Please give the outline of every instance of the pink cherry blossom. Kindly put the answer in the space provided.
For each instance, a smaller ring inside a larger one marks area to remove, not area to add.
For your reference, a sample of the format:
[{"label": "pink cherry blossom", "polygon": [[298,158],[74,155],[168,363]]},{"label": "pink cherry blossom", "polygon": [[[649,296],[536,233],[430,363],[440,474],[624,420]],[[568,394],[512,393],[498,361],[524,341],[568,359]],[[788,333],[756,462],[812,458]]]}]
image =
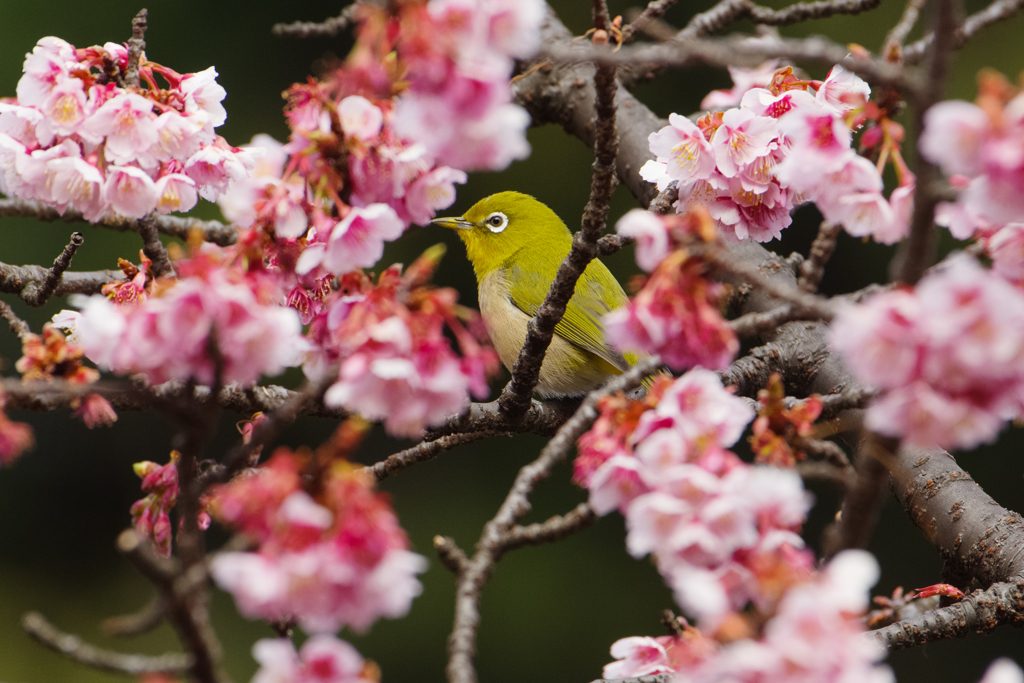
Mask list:
[{"label": "pink cherry blossom", "polygon": [[154,123],[157,135],[156,140],[147,152],[159,162],[166,162],[172,160],[185,161],[199,150],[200,146],[204,143],[214,141],[207,135],[203,135],[206,113],[187,116],[174,111],[170,111],[160,114]]},{"label": "pink cherry blossom", "polygon": [[666,171],[670,178],[686,183],[709,178],[716,165],[716,157],[711,144],[697,126],[688,119],[673,113],[669,116],[670,125],[649,136],[650,150],[659,157],[657,161],[667,163]]},{"label": "pink cherry blossom", "polygon": [[364,97],[353,95],[342,100],[338,107],[338,114],[343,132],[348,136],[364,141],[374,138],[379,134],[383,126],[383,114],[380,109]]},{"label": "pink cherry blossom", "polygon": [[63,157],[48,162],[52,180],[52,197],[54,202],[62,206],[72,205],[81,212],[86,220],[93,221],[99,220],[106,212],[108,207],[103,176],[95,166],[78,157]]},{"label": "pink cherry blossom", "polygon": [[210,201],[216,201],[220,194],[226,191],[230,183],[247,177],[248,173],[245,164],[245,158],[228,148],[218,145],[206,145],[184,162],[184,173],[194,180],[200,189],[200,196]]},{"label": "pink cherry blossom", "polygon": [[425,569],[425,559],[406,550],[408,543],[385,496],[374,491],[372,478],[364,472],[339,469],[326,473],[322,491],[315,502],[299,488],[299,461],[284,448],[253,474],[214,491],[216,513],[225,522],[245,530],[260,542],[259,552],[223,552],[212,562],[211,573],[219,585],[233,594],[240,611],[247,616],[272,620],[295,619],[310,633],[330,633],[345,625],[363,632],[379,617],[403,617],[422,588],[415,576]]},{"label": "pink cherry blossom", "polygon": [[107,169],[107,179],[104,189],[106,199],[112,209],[119,214],[127,218],[141,218],[155,209],[161,197],[156,185],[147,173],[136,167],[128,166],[112,166]]},{"label": "pink cherry blossom", "polygon": [[318,634],[309,638],[297,653],[291,639],[263,639],[256,642],[252,651],[254,659],[261,665],[253,678],[251,683],[378,683],[372,675],[365,675],[366,663],[353,646],[329,634]]},{"label": "pink cherry blossom", "polygon": [[216,82],[218,74],[213,66],[203,71],[187,75],[181,80],[180,88],[185,97],[185,112],[194,113],[201,111],[208,115],[207,126],[214,128],[221,126],[226,120],[226,111],[221,103],[226,95],[225,89]]},{"label": "pink cherry blossom", "polygon": [[988,668],[985,674],[979,683],[1024,683],[1024,673],[1016,662],[1008,658],[1001,658],[994,661]]},{"label": "pink cherry blossom", "polygon": [[993,271],[1014,283],[1024,283],[1024,223],[1012,223],[1002,227],[985,241],[987,254],[992,258]]},{"label": "pink cherry blossom", "polygon": [[186,212],[194,208],[198,201],[198,197],[195,181],[183,174],[171,173],[161,177],[154,183],[157,196],[156,209],[159,213],[164,214],[175,212]]},{"label": "pink cherry blossom", "polygon": [[43,115],[37,126],[36,134],[41,144],[49,145],[55,135],[69,136],[79,131],[87,117],[87,99],[81,79],[68,78],[63,80],[52,89],[49,96],[40,108]]},{"label": "pink cherry blossom", "polygon": [[24,106],[41,106],[46,100],[53,89],[59,82],[68,77],[67,63],[75,60],[75,47],[57,37],[46,37],[39,40],[31,53],[26,55],[24,66],[24,74],[17,84],[18,101]]},{"label": "pink cherry blossom", "polygon": [[297,267],[298,273],[307,273],[320,264],[332,273],[341,274],[360,267],[371,267],[381,258],[385,241],[397,239],[403,233],[405,226],[391,207],[385,204],[372,204],[365,208],[353,208],[346,217],[332,228],[327,236],[317,236],[317,246],[305,251]]},{"label": "pink cherry blossom", "polygon": [[931,161],[941,166],[946,173],[973,176],[984,171],[983,147],[994,134],[989,116],[978,106],[964,101],[953,100],[938,103],[925,112],[925,127],[919,141],[921,152]]},{"label": "pink cherry blossom", "polygon": [[435,215],[436,211],[450,207],[455,202],[455,191],[454,184],[464,184],[467,180],[467,176],[464,172],[445,166],[441,166],[421,176],[411,184],[405,194],[405,207],[413,222],[422,225],[427,224]]},{"label": "pink cherry blossom", "polygon": [[921,280],[913,293],[899,290],[880,294],[857,306],[845,307],[834,321],[832,343],[858,378],[883,392],[868,409],[866,424],[882,433],[903,438],[915,444],[965,448],[993,440],[1005,420],[1020,415],[1024,405],[1024,294],[997,274],[981,268],[973,259],[962,255]]},{"label": "pink cherry blossom", "polygon": [[820,103],[830,105],[844,114],[863,107],[870,95],[870,88],[866,82],[856,75],[846,70],[840,65],[835,65],[830,71],[825,80],[818,89],[815,96]]},{"label": "pink cherry blossom", "polygon": [[105,140],[104,152],[107,158],[116,164],[126,164],[132,162],[142,153],[148,150],[158,139],[155,118],[152,114],[153,102],[137,94],[130,93],[117,96],[103,104],[82,126],[82,135],[89,141],[97,144]]},{"label": "pink cherry blossom", "polygon": [[749,164],[756,158],[766,155],[772,148],[771,146],[778,134],[778,123],[773,118],[757,116],[749,110],[741,109],[729,109],[723,115],[722,124],[716,131],[711,139],[718,168],[725,177],[734,177],[739,173],[740,167]]},{"label": "pink cherry blossom", "polygon": [[669,237],[663,220],[658,216],[650,212],[638,209],[632,209],[623,216],[616,224],[616,232],[621,235],[636,239],[635,252],[637,264],[648,273],[653,272],[669,253],[670,247]]}]

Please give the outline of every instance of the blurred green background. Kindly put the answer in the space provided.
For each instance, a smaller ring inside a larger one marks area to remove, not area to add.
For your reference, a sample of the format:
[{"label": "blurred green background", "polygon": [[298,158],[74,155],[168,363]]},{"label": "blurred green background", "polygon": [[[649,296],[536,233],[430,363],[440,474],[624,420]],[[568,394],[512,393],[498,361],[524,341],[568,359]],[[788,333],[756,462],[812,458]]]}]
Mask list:
[{"label": "blurred green background", "polygon": [[[9,683],[100,682],[118,678],[79,667],[29,640],[17,625],[25,610],[39,609],[59,626],[106,648],[156,653],[179,648],[169,626],[137,639],[115,640],[101,634],[100,619],[140,608],[153,592],[114,550],[114,538],[129,523],[128,507],[141,494],[130,464],[140,460],[166,461],[174,425],[157,415],[122,414],[115,427],[88,431],[64,413],[14,415],[33,424],[38,442],[34,451],[0,473],[0,681]],[[589,531],[556,545],[512,552],[502,562],[484,593],[477,662],[481,681],[493,683],[527,680],[588,681],[599,676],[612,641],[630,635],[660,635],[659,614],[673,601],[650,563],[626,555],[621,517],[611,514]],[[453,603],[453,578],[435,559],[430,540],[436,534],[451,535],[468,551],[502,500],[518,468],[535,457],[544,440],[524,435],[513,440],[499,438],[460,448],[384,483],[416,550],[431,559],[423,590],[407,619],[377,622],[368,634],[343,633],[365,656],[379,662],[387,682],[442,682]],[[284,140],[281,93],[291,82],[302,81],[324,55],[345,55],[348,38],[301,40],[273,38],[268,30],[276,21],[321,20],[337,13],[341,5],[326,1],[156,0],[149,3],[148,56],[183,73],[216,65],[227,93],[228,121],[219,131],[236,146],[262,131]],[[126,40],[139,1],[111,0],[81,6],[58,0],[0,0],[0,94],[13,96],[24,55],[41,36],[57,35],[79,47]],[[474,174],[460,191],[454,214],[488,193],[509,188],[531,193],[550,205],[575,229],[589,190],[591,151],[554,127],[529,131],[534,155],[501,173]],[[0,262],[50,263],[76,228],[87,238],[75,261],[75,269],[114,268],[118,255],[135,260],[140,245],[136,236],[77,226],[0,219]],[[1005,628],[992,636],[940,643],[891,656],[900,682],[975,681],[996,655],[1021,657],[1022,634]],[[939,581],[940,558],[890,499],[871,546],[883,565],[876,594],[888,594],[899,584],[909,589]],[[1024,64],[1021,41],[1024,19],[1018,17],[986,31],[957,55],[949,96],[973,99],[975,73],[983,66],[993,66],[1015,81]],[[963,455],[959,461],[1003,506],[1024,510],[1020,430],[1009,429],[996,445]],[[637,94],[660,115],[693,112],[709,89],[730,86],[724,70],[695,69],[669,74],[637,89]],[[475,306],[475,283],[461,246],[446,230],[414,229],[387,251],[384,263],[409,262],[427,246],[445,239],[451,248],[435,279],[459,290],[463,302]],[[824,281],[827,293],[847,291],[885,279],[890,250],[844,236]],[[241,619],[227,595],[216,594],[213,611],[230,675],[246,682],[256,669],[249,650],[256,639],[274,635],[265,624]],[[902,1],[885,0],[880,9],[865,15],[821,20],[783,31],[788,35],[822,34],[877,49],[902,10]],[[529,522],[569,510],[585,496],[570,483],[567,464],[538,488]],[[802,208],[777,251],[806,250],[819,222],[813,208]],[[336,425],[304,418],[285,434],[281,443],[317,445]],[[806,536],[813,545],[837,508],[835,492],[822,487]],[[563,20],[578,34],[591,25],[588,0],[564,0],[554,4]],[[358,458],[369,464],[407,446],[377,431],[365,443]],[[64,304],[55,300],[39,311],[5,296],[36,329]],[[236,440],[235,415],[227,414],[208,455],[214,457]],[[0,334],[0,357],[7,375],[20,353],[12,335]],[[666,18],[677,26],[711,1],[681,2]],[[628,252],[608,260],[621,279],[636,272]],[[614,198],[613,219],[635,205],[622,187]],[[615,0],[611,11],[626,14],[633,5]],[[196,213],[215,218],[217,209],[204,203]],[[981,2],[967,2],[968,12],[982,8]]]}]

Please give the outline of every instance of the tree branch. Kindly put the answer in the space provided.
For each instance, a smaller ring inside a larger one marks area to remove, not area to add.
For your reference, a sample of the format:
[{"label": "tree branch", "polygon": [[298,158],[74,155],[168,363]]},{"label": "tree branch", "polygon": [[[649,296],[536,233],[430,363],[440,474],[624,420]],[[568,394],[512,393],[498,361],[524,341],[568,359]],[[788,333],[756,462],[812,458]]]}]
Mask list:
[{"label": "tree branch", "polygon": [[[66,296],[72,294],[99,294],[104,284],[112,282],[123,281],[123,273],[108,270],[87,272],[60,272],[56,284],[52,284],[54,269],[49,269],[36,265],[17,266],[0,263],[0,292],[15,294],[31,305],[40,305],[52,296]],[[40,300],[40,292],[43,287],[53,287],[40,304],[32,303]]]},{"label": "tree branch", "polygon": [[592,526],[598,518],[587,502],[583,502],[566,514],[553,516],[544,522],[525,526],[515,525],[505,534],[502,546],[503,551],[515,550],[522,547],[557,542],[569,536]]},{"label": "tree branch", "polygon": [[653,356],[642,360],[632,369],[589,394],[575,413],[545,446],[536,460],[521,469],[512,487],[494,518],[486,524],[473,557],[463,564],[457,580],[454,628],[449,640],[449,660],[447,671],[450,683],[476,683],[476,673],[473,664],[479,615],[479,602],[481,591],[505,549],[504,544],[517,520],[530,510],[529,496],[537,482],[549,475],[552,468],[564,459],[576,440],[599,415],[596,406],[601,397],[638,386],[646,375],[657,369],[661,362],[659,357]]},{"label": "tree branch", "polygon": [[[983,10],[969,16],[959,28],[955,31],[947,48],[953,50],[961,48],[967,41],[983,29],[991,25],[1010,18],[1018,12],[1024,4],[1024,0],[996,0]],[[928,49],[935,42],[935,33],[928,33],[925,37],[905,47],[901,53],[906,64],[915,64],[924,58]]]},{"label": "tree branch", "polygon": [[143,241],[143,252],[152,262],[154,276],[174,276],[175,272],[168,253],[160,239],[155,220],[155,211],[137,221],[137,229]]},{"label": "tree branch", "polygon": [[80,232],[74,232],[69,243],[54,261],[52,267],[48,270],[45,279],[35,287],[28,287],[22,292],[22,296],[29,305],[36,307],[42,306],[54,293],[62,280],[63,275],[71,265],[72,258],[85,241]]},{"label": "tree branch", "polygon": [[124,654],[102,649],[84,642],[80,637],[62,631],[53,625],[39,612],[27,612],[22,619],[22,628],[37,642],[76,661],[81,664],[104,671],[133,675],[167,672],[175,673],[187,671],[192,665],[192,658],[187,654],[170,653],[158,656],[150,656],[139,654]]},{"label": "tree branch", "polygon": [[[193,229],[201,231],[204,241],[210,242],[223,246],[229,246],[237,241],[237,233],[233,227],[216,221],[202,221],[194,218],[165,215],[155,215],[154,219],[158,232],[184,240],[186,240]],[[37,201],[14,198],[2,198],[0,202],[0,217],[29,217],[48,222],[87,222],[79,211],[69,208],[62,214],[55,208]],[[138,221],[119,218],[108,218],[92,224],[121,232],[131,231],[138,232]]]},{"label": "tree branch", "polygon": [[320,37],[333,37],[348,27],[356,19],[359,3],[357,2],[344,8],[339,15],[321,22],[306,22],[298,21],[291,23],[278,23],[272,26],[271,33],[279,37],[303,38]]},{"label": "tree branch", "polygon": [[[454,434],[438,438],[432,441],[425,441],[413,447],[394,454],[379,462],[366,468],[380,481],[396,474],[414,464],[432,459],[441,453],[457,446],[477,441],[492,436],[503,434],[502,432],[486,431],[474,431],[474,432]],[[512,436],[506,431],[505,436]]]},{"label": "tree branch", "polygon": [[818,234],[811,246],[808,259],[803,262],[800,268],[800,274],[797,285],[800,289],[809,293],[816,292],[824,274],[824,268],[835,249],[838,237],[841,232],[841,226],[824,221],[820,226]]},{"label": "tree branch", "polygon": [[876,639],[891,650],[897,650],[949,638],[961,638],[973,633],[990,634],[998,625],[1007,624],[1024,629],[1024,581],[1018,580],[1012,583],[997,583],[982,591],[976,591],[959,602],[927,612],[919,616],[903,620],[868,633],[866,637]]},{"label": "tree branch", "polygon": [[140,84],[140,75],[139,70],[141,58],[145,49],[144,35],[147,29],[147,17],[148,13],[146,9],[141,9],[132,20],[132,36],[128,42],[128,62],[124,78],[126,87],[139,88]]},{"label": "tree branch", "polygon": [[[595,69],[594,84],[596,93],[595,114],[595,157],[590,196],[583,215],[581,228],[576,234],[569,254],[560,266],[542,305],[528,325],[526,339],[512,370],[512,379],[498,400],[500,409],[513,423],[521,419],[531,405],[531,396],[537,384],[542,364],[558,323],[562,319],[569,301],[574,294],[577,281],[597,254],[597,243],[605,229],[611,196],[614,189],[618,137],[616,131],[616,97],[617,84],[614,65],[601,64]],[[595,28],[606,32],[610,26],[610,20],[604,0],[595,0]]]},{"label": "tree branch", "polygon": [[755,24],[778,26],[789,25],[813,19],[820,19],[843,14],[856,14],[875,9],[882,0],[825,0],[817,2],[799,2],[780,10],[774,10],[770,8],[757,5],[750,0],[723,0],[709,10],[694,16],[683,30],[677,35],[676,40],[681,41],[703,37],[719,32],[730,24],[749,17]]}]

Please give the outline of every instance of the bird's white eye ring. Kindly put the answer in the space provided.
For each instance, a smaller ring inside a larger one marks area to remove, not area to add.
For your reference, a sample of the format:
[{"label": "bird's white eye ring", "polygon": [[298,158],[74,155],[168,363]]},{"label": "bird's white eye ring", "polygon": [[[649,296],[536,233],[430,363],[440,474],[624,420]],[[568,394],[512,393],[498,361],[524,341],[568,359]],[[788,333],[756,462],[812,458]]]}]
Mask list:
[{"label": "bird's white eye ring", "polygon": [[495,212],[486,217],[485,224],[490,231],[494,233],[500,233],[508,226],[508,219],[506,215],[500,212]]}]

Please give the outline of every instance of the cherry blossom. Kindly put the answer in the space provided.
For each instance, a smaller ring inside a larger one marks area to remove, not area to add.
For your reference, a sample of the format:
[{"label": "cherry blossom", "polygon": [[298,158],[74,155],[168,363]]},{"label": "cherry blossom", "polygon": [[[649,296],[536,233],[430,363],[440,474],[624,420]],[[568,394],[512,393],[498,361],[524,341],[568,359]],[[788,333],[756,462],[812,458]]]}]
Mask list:
[{"label": "cherry blossom", "polygon": [[1024,673],[1018,665],[1012,660],[1008,658],[1001,658],[994,661],[988,668],[985,674],[979,683],[1024,683]]},{"label": "cherry blossom", "polygon": [[290,639],[261,639],[253,645],[253,657],[260,664],[260,668],[252,679],[252,683],[378,683],[379,678],[372,663],[366,662],[350,644],[329,634],[317,634],[307,640],[298,652]]},{"label": "cherry blossom", "polygon": [[321,492],[316,500],[300,489],[300,459],[281,448],[266,465],[214,492],[214,509],[218,518],[251,534],[261,543],[257,553],[232,552],[219,554],[210,567],[216,582],[234,595],[240,611],[248,617],[275,620],[295,619],[309,633],[330,633],[345,625],[363,632],[379,617],[402,617],[422,588],[415,576],[426,569],[425,559],[407,550],[408,543],[385,496],[374,491],[372,476],[349,467],[334,467],[325,473]]},{"label": "cherry blossom", "polygon": [[[143,59],[141,86],[121,87],[101,76],[107,60],[122,70],[128,67],[125,47],[111,44],[79,50],[58,38],[42,38],[25,61],[25,72],[18,86],[18,101],[0,103],[0,161],[4,167],[0,188],[5,194],[52,204],[62,213],[70,207],[80,210],[87,220],[95,222],[116,215],[135,220],[153,212],[189,211],[200,196],[214,200],[230,181],[243,178],[252,162],[245,153],[226,144],[212,129],[224,123],[223,88],[215,82],[216,72],[212,67],[199,74],[180,74]],[[152,74],[162,74],[169,88],[158,90]]]},{"label": "cherry blossom", "polygon": [[726,101],[739,106],[701,116],[695,123],[673,113],[668,126],[650,136],[650,149],[658,157],[640,168],[640,175],[663,191],[673,180],[679,183],[678,213],[687,213],[697,206],[705,207],[726,236],[763,242],[778,238],[791,221],[790,210],[803,201],[815,201],[827,220],[842,224],[853,236],[869,235],[888,245],[907,236],[912,209],[913,175],[904,166],[895,141],[903,129],[883,117],[874,139],[885,139],[883,154],[894,162],[901,184],[888,200],[882,193],[883,185],[879,169],[851,149],[853,127],[864,120],[870,90],[863,80],[837,66],[823,82],[799,80],[790,66],[757,76],[758,83],[737,80],[737,89]]},{"label": "cherry blossom", "polygon": [[884,434],[901,437],[914,444],[967,448],[994,440],[1004,422],[1021,414],[1024,373],[1024,294],[997,274],[980,267],[975,260],[962,254],[920,281],[914,291],[899,290],[879,294],[856,306],[844,307],[833,323],[832,342],[858,378],[882,392],[867,410],[866,425]]},{"label": "cherry blossom", "polygon": [[29,424],[11,420],[6,413],[7,396],[0,392],[0,464],[8,465],[34,445],[34,438],[32,429]]}]

